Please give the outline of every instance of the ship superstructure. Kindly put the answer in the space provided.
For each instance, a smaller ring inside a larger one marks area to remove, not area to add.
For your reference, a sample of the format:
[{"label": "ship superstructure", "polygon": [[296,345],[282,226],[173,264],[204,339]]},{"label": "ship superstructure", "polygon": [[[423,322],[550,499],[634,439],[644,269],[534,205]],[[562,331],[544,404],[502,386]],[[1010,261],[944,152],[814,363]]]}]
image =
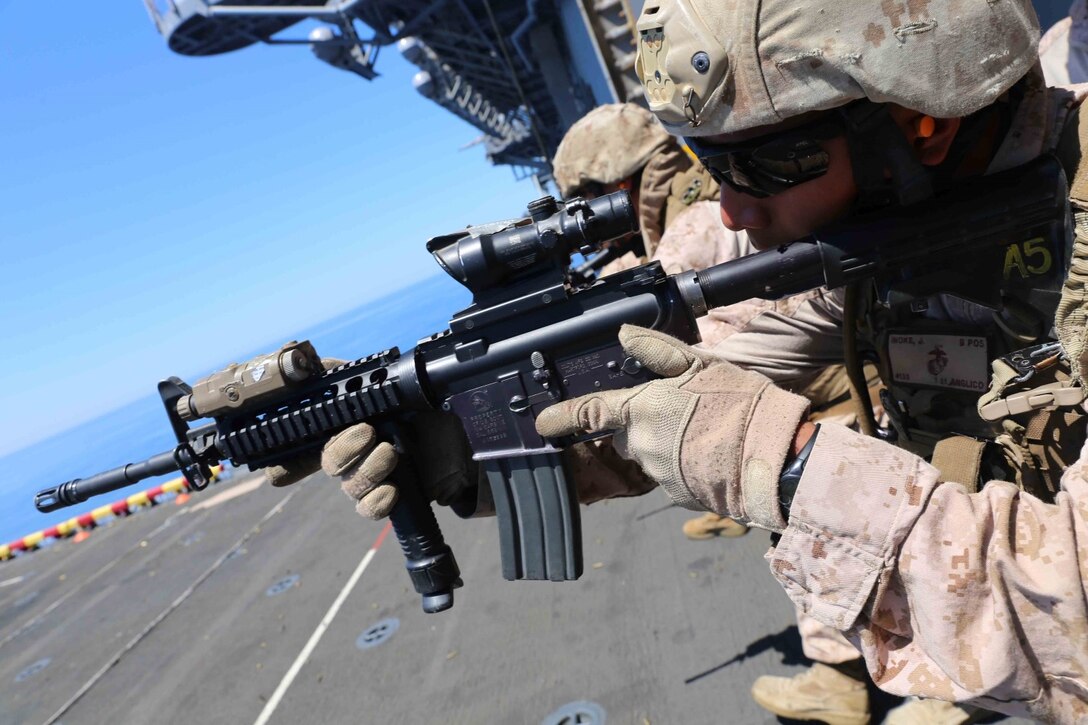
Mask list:
[{"label": "ship superstructure", "polygon": [[[281,0],[145,0],[149,13],[171,49],[183,55],[206,56],[239,50],[257,43],[309,46],[316,58],[367,80],[376,79],[379,51],[392,44],[418,69],[412,83],[421,94],[478,129],[490,161],[512,167],[517,177],[535,176],[541,181],[551,175],[549,163],[564,133],[576,120],[598,104],[623,101],[641,102],[642,92],[635,74],[635,20],[643,0]],[[308,20],[308,32],[298,26]]]}]

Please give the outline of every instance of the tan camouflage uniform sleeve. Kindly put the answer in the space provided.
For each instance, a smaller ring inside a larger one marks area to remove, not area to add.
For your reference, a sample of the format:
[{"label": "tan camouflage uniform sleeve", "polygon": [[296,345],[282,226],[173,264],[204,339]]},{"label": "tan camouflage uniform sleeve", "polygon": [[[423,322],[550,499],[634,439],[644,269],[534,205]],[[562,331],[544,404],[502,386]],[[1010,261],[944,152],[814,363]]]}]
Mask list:
[{"label": "tan camouflage uniform sleeve", "polygon": [[891,693],[969,702],[994,711],[1063,723],[1088,721],[1088,587],[1088,447],[1065,473],[1055,504],[1046,504],[1006,482],[992,482],[973,495],[957,483],[940,483],[937,470],[915,455],[839,426],[822,426],[791,508],[789,524],[776,548],[767,554],[773,573],[799,608],[840,631],[862,650],[874,682]]},{"label": "tan camouflage uniform sleeve", "polygon": [[[674,274],[693,269],[699,270],[757,252],[745,233],[731,232],[722,225],[718,201],[701,201],[693,204],[672,221],[659,242],[653,258],[661,263],[667,273]],[[725,339],[745,329],[756,318],[764,312],[794,313],[806,300],[817,297],[819,292],[810,292],[779,301],[752,299],[712,310],[697,321],[705,348],[714,348]]]},{"label": "tan camouflage uniform sleeve", "polygon": [[778,301],[774,310],[764,311],[750,320],[741,331],[714,346],[714,351],[730,362],[765,375],[776,383],[793,391],[802,390],[830,366],[843,364],[842,320],[843,316],[843,291],[822,289]]},{"label": "tan camouflage uniform sleeve", "polygon": [[[688,270],[699,270],[755,252],[744,236],[731,232],[722,225],[718,202],[705,201],[696,203],[677,216],[662,236],[654,255],[654,260],[659,261],[667,273],[675,274]],[[749,321],[761,312],[773,308],[773,303],[760,300],[749,300],[722,308],[715,309],[697,320],[704,347],[713,347],[721,341],[742,329]]]}]

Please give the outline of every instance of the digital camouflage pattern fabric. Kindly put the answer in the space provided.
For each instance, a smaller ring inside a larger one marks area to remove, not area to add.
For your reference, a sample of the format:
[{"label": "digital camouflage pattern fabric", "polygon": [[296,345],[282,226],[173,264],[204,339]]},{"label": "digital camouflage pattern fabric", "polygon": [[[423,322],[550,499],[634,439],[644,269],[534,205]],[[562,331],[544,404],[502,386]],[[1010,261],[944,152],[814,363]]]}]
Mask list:
[{"label": "digital camouflage pattern fabric", "polygon": [[638,20],[639,42],[636,68],[652,110],[671,134],[697,136],[731,133],[771,125],[808,112],[839,107],[862,97],[877,103],[895,103],[940,118],[961,118],[995,101],[1035,65],[1040,32],[1031,2],[1016,0],[973,2],[963,0],[803,3],[786,0],[754,3],[741,0],[648,0]]},{"label": "digital camouflage pattern fabric", "polygon": [[1063,724],[1088,719],[1088,452],[1065,473],[1055,504],[1047,504],[1006,482],[992,482],[973,495],[956,483],[941,481],[937,470],[916,456],[881,441],[830,424],[822,428],[792,506],[788,526],[778,546],[767,555],[774,574],[800,609],[843,632],[862,650],[875,683],[889,692],[968,702],[991,710]]},{"label": "digital camouflage pattern fabric", "polygon": [[613,184],[633,176],[642,170],[654,155],[669,146],[675,146],[675,142],[648,111],[634,104],[607,104],[595,108],[571,126],[558,147],[552,165],[555,180],[564,198],[571,198],[587,183]]}]

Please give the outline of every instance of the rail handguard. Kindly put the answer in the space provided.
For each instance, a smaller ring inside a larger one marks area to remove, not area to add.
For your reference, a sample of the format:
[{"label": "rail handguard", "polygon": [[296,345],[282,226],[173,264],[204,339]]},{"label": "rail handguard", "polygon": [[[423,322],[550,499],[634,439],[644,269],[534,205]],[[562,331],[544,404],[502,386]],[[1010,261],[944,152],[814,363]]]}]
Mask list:
[{"label": "rail handguard", "polygon": [[[595,281],[571,272],[571,254],[598,252],[608,241],[636,231],[636,217],[626,192],[560,203],[548,196],[530,204],[526,218],[483,225],[431,239],[426,246],[444,270],[473,292],[473,304],[453,316],[448,329],[423,340],[411,351],[385,350],[326,371],[309,342],[294,343],[242,365],[233,365],[191,387],[174,377],[160,383],[159,391],[178,442],[174,450],[85,479],[77,479],[38,493],[35,504],[46,513],[157,475],[180,469],[195,489],[207,485],[211,466],[223,460],[260,469],[320,448],[338,431],[360,422],[371,422],[403,454],[394,477],[401,495],[391,517],[426,612],[452,607],[454,588],[461,585],[458,567],[416,482],[403,426],[418,412],[441,409],[457,415],[486,477],[497,515],[503,575],[506,579],[573,580],[582,574],[579,510],[574,485],[564,466],[561,447],[574,441],[544,440],[535,431],[535,416],[558,401],[595,391],[631,387],[653,376],[619,347],[616,333],[625,322],[656,329],[691,343],[699,342],[695,318],[711,308],[753,298],[774,299],[822,286],[836,287],[870,277],[889,295],[949,292],[999,307],[999,288],[980,286],[980,265],[1001,265],[1007,246],[1029,240],[1048,243],[1056,256],[1066,247],[1067,225],[1065,177],[1057,161],[1048,157],[912,207],[856,220],[790,244],[696,272],[668,275],[654,262]],[[452,508],[465,516],[477,501],[475,490]],[[211,418],[210,422],[190,429],[190,421]]]}]

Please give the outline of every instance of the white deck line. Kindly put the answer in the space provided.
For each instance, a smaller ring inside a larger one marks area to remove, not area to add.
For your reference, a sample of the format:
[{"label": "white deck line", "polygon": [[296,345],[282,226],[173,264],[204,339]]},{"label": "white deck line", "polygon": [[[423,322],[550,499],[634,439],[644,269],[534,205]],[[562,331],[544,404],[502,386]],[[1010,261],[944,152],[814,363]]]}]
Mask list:
[{"label": "white deck line", "polygon": [[[261,518],[262,519],[199,576],[165,609],[150,622],[100,669],[66,702],[46,721],[44,725],[54,725],[77,702],[88,692],[116,665],[163,621],[180,606],[227,560],[233,552],[241,548],[251,537],[260,531],[262,526],[275,515],[279,513],[297,493],[297,489],[288,494]],[[116,558],[113,563],[120,561]]]},{"label": "white deck line", "polygon": [[254,725],[266,725],[289,688],[325,633],[348,596],[354,588],[380,547],[391,526],[388,522],[373,545],[364,556],[352,574],[283,678],[257,718]]}]

